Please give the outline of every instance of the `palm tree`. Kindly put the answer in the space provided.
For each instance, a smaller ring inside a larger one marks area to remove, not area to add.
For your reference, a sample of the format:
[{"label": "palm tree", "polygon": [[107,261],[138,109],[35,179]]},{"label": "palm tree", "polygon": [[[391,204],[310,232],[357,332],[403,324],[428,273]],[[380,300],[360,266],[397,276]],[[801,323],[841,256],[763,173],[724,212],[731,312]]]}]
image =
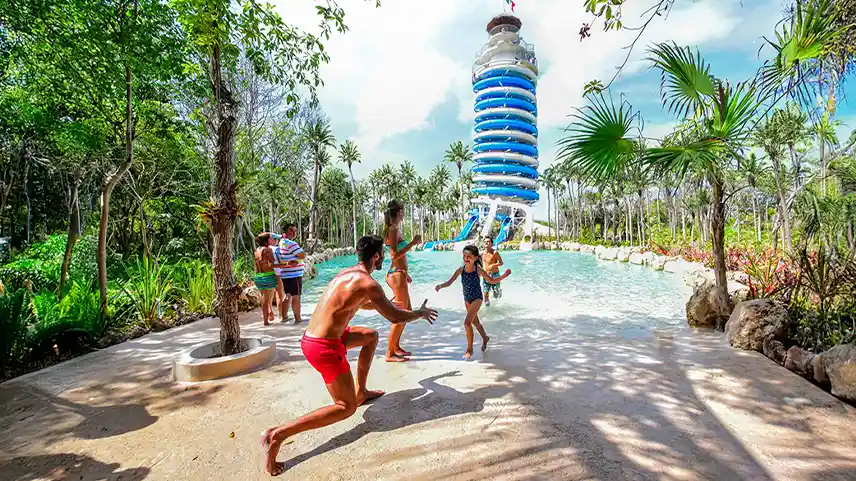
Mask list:
[{"label": "palm tree", "polygon": [[401,181],[405,192],[405,196],[410,207],[410,236],[414,237],[414,230],[413,223],[414,221],[415,207],[414,203],[415,199],[415,190],[417,178],[417,174],[414,165],[409,160],[405,160],[399,169]]},{"label": "palm tree", "polygon": [[[452,143],[446,151],[444,157],[444,161],[455,164],[458,171],[459,180],[462,180],[462,170],[465,165],[473,161],[472,151],[470,150],[469,145],[465,145],[460,141]],[[460,188],[460,197],[462,202],[461,207],[461,218],[463,218],[466,209],[463,203],[464,198],[463,191],[463,184],[461,181]]]},{"label": "palm tree", "polygon": [[328,121],[324,119],[319,119],[308,126],[305,134],[314,163],[313,180],[311,191],[309,223],[309,238],[312,243],[316,237],[318,185],[322,169],[325,163],[329,163],[330,158],[327,149],[335,145],[336,140],[332,132]]},{"label": "palm tree", "polygon": [[548,226],[548,236],[552,238],[552,230],[553,228],[551,220],[551,190],[554,186],[555,182],[554,167],[548,167],[543,173],[540,178],[546,190],[547,196],[547,212],[548,216],[547,220]]},{"label": "palm tree", "polygon": [[432,171],[430,176],[429,183],[431,187],[431,208],[435,214],[435,220],[436,238],[438,241],[441,237],[440,224],[440,213],[444,208],[444,191],[452,176],[444,165],[437,165]]},{"label": "palm tree", "polygon": [[753,84],[732,85],[711,75],[709,66],[698,52],[672,44],[658,44],[650,49],[648,59],[661,74],[661,93],[663,105],[686,121],[686,129],[671,138],[671,145],[640,149],[634,140],[639,137],[638,116],[625,101],[618,106],[601,96],[594,98],[592,103],[573,114],[574,122],[569,128],[570,135],[561,141],[560,159],[568,159],[589,176],[596,178],[616,178],[630,163],[641,161],[646,167],[659,172],[675,172],[682,178],[690,169],[703,172],[712,192],[711,233],[717,294],[726,306],[729,302],[726,288],[725,239],[725,185],[724,168],[741,155],[738,151],[747,145],[751,127],[750,123],[759,108],[758,96]]},{"label": "palm tree", "polygon": [[349,172],[352,191],[354,194],[352,197],[352,206],[353,244],[356,248],[357,240],[357,222],[356,211],[357,191],[352,169],[352,164],[360,162],[361,155],[355,143],[350,140],[348,140],[340,146],[339,157],[339,161],[346,164]]}]

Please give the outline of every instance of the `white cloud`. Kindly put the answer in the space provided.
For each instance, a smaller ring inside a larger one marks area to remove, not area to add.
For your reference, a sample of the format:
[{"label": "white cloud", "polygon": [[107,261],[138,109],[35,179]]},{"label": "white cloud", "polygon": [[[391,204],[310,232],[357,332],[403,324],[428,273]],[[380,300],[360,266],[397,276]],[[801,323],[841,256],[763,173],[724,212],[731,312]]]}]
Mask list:
[{"label": "white cloud", "polygon": [[[374,3],[360,0],[341,0],[340,4],[346,11],[346,20],[349,30],[345,35],[335,35],[326,46],[332,61],[321,69],[326,86],[319,92],[322,103],[335,124],[340,110],[352,116],[358,128],[355,139],[365,152],[371,152],[385,139],[402,133],[426,128],[430,112],[460,86],[456,79],[469,79],[469,67],[454,61],[451,56],[436,47],[438,32],[458,16],[469,14],[466,2],[447,0],[428,2],[415,2],[407,0],[384,0],[381,8],[375,8]],[[302,26],[311,25],[313,10],[303,7],[296,22]]]}]

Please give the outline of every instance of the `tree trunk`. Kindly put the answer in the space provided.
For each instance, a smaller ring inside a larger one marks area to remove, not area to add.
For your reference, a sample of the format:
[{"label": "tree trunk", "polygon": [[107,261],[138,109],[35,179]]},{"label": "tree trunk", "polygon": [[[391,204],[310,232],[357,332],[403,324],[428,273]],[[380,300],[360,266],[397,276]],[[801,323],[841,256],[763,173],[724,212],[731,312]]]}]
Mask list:
[{"label": "tree trunk", "polygon": [[727,291],[726,264],[725,237],[725,225],[724,212],[725,208],[724,199],[724,181],[714,174],[712,181],[713,187],[713,206],[710,222],[712,238],[714,263],[715,285],[722,300],[726,302],[726,305],[730,304]]},{"label": "tree trunk", "polygon": [[549,186],[546,190],[547,196],[547,201],[548,207],[547,205],[548,220],[547,218],[548,224],[548,240],[550,239],[549,238],[552,234],[551,211],[551,199]]},{"label": "tree trunk", "polygon": [[133,160],[133,129],[132,88],[133,75],[129,64],[125,64],[126,97],[125,116],[125,159],[118,169],[107,177],[102,187],[101,204],[101,215],[99,229],[97,260],[100,297],[100,313],[102,321],[106,321],[108,300],[107,283],[106,249],[110,199],[113,190],[129,169]]},{"label": "tree trunk", "polygon": [[30,187],[31,187],[30,177],[29,173],[30,169],[28,146],[25,141],[23,149],[23,160],[24,164],[23,181],[23,191],[25,198],[27,210],[26,223],[26,242],[29,247],[31,241],[32,207]]},{"label": "tree trunk", "polygon": [[70,262],[72,254],[73,248],[78,238],[80,232],[79,213],[79,188],[80,180],[79,175],[75,175],[74,180],[72,181],[70,194],[71,198],[69,213],[67,237],[67,241],[62,263],[57,293],[58,299],[62,299],[65,281],[68,276]]},{"label": "tree trunk", "polygon": [[212,262],[215,291],[214,311],[220,320],[220,346],[223,356],[240,352],[240,328],[237,312],[240,287],[234,279],[231,249],[231,241],[238,209],[236,193],[236,173],[234,145],[237,119],[236,114],[237,105],[222,75],[221,56],[221,47],[217,44],[213,50],[211,61],[211,77],[213,93],[216,103],[216,125],[217,133],[216,158],[214,163],[215,183],[215,206],[211,218],[213,237],[213,249]]},{"label": "tree trunk", "polygon": [[[309,217],[309,231],[308,236],[311,245],[313,243],[317,236],[316,234],[317,224],[317,201],[318,185],[320,174],[320,165],[317,156],[314,156],[313,169],[313,182],[311,188],[311,197]],[[309,248],[313,248],[310,244]]]},{"label": "tree trunk", "polygon": [[353,236],[353,246],[356,247],[358,239],[357,234],[357,218],[356,214],[357,210],[357,194],[355,181],[350,163],[348,166],[351,181],[352,193],[352,214]]},{"label": "tree trunk", "polygon": [[789,217],[789,211],[783,185],[784,181],[782,178],[782,168],[778,161],[779,160],[773,160],[773,166],[775,170],[774,176],[777,192],[779,208],[779,215],[781,224],[783,231],[783,243],[785,252],[790,254],[792,249],[791,238],[791,233]]}]

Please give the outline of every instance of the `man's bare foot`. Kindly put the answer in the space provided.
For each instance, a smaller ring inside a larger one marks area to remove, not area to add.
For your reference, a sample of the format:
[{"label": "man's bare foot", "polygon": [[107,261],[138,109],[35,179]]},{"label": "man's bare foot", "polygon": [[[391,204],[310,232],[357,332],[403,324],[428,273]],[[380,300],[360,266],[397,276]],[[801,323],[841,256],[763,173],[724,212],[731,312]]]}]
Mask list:
[{"label": "man's bare foot", "polygon": [[277,476],[285,471],[285,463],[275,461],[281,444],[272,442],[271,437],[274,428],[270,428],[262,433],[261,442],[265,457],[265,470],[272,476]]},{"label": "man's bare foot", "polygon": [[472,352],[473,351],[469,350],[465,352],[464,358],[465,360],[469,360],[472,356]]},{"label": "man's bare foot", "polygon": [[397,362],[395,363],[408,362],[409,358],[397,354],[393,354],[391,355],[387,355],[385,361],[388,362]]},{"label": "man's bare foot", "polygon": [[375,399],[385,394],[385,392],[381,390],[368,390],[363,393],[357,393],[357,399],[358,405],[361,405],[368,401]]},{"label": "man's bare foot", "polygon": [[296,318],[294,322],[294,324],[298,324],[302,323],[302,319],[298,318]]},{"label": "man's bare foot", "polygon": [[481,349],[483,351],[485,351],[487,348],[489,340],[490,342],[490,337],[488,336],[483,339],[483,343]]},{"label": "man's bare foot", "polygon": [[412,353],[404,350],[399,347],[395,349],[395,354],[400,356],[407,357],[412,356]]},{"label": "man's bare foot", "polygon": [[269,323],[266,319],[264,322],[264,326],[268,326],[270,325],[270,321]]}]

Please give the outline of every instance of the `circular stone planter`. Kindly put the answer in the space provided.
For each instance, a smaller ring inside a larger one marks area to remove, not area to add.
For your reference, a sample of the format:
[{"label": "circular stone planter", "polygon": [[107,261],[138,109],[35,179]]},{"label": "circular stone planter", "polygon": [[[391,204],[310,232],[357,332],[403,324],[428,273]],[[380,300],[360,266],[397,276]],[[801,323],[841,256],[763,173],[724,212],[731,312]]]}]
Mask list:
[{"label": "circular stone planter", "polygon": [[242,338],[241,342],[247,349],[237,354],[226,356],[219,356],[220,350],[220,345],[219,341],[198,345],[181,353],[177,359],[173,361],[172,378],[177,381],[194,382],[212,380],[232,376],[250,371],[265,364],[274,356],[276,347],[275,342],[270,338]]}]

